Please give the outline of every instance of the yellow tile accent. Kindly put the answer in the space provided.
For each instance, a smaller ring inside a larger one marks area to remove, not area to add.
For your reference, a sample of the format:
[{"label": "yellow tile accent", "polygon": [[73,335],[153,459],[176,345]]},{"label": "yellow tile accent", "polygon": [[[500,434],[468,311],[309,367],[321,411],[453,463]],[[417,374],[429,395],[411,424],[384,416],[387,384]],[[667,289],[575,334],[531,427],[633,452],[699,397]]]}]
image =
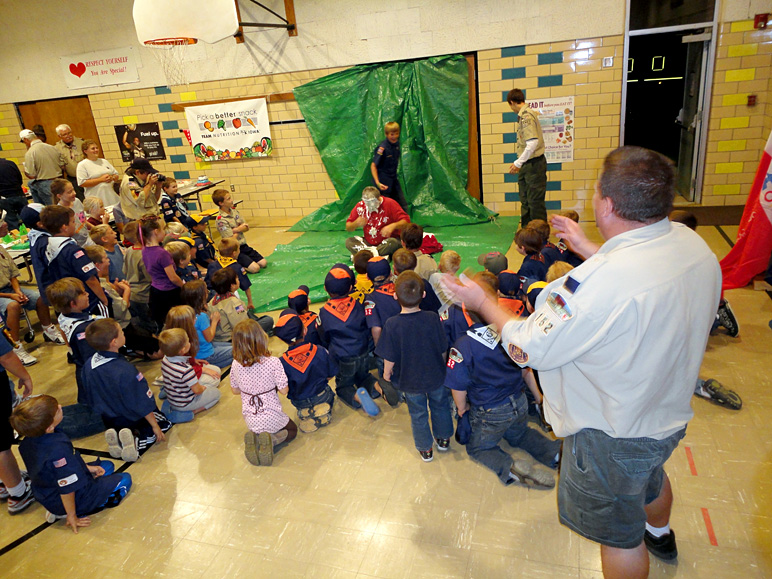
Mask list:
[{"label": "yellow tile accent", "polygon": [[749,56],[756,55],[758,51],[758,44],[743,44],[745,45],[728,46],[728,57],[734,57]]},{"label": "yellow tile accent", "polygon": [[753,20],[748,20],[744,21],[737,21],[731,23],[731,33],[739,32],[743,32],[750,31],[754,30],[753,25]]},{"label": "yellow tile accent", "polygon": [[726,82],[753,81],[755,78],[755,69],[735,69],[733,70],[727,70],[725,78]]},{"label": "yellow tile accent", "polygon": [[202,203],[203,202],[211,203],[212,201],[212,199],[211,194],[205,194],[201,196]]},{"label": "yellow tile accent", "polygon": [[731,173],[739,173],[743,172],[743,162],[738,162],[734,163],[716,163],[716,174]]},{"label": "yellow tile accent", "polygon": [[738,183],[734,185],[715,185],[713,188],[713,194],[718,195],[735,195],[740,194],[741,187]]},{"label": "yellow tile accent", "polygon": [[9,133],[9,129],[6,127],[0,127],[0,135],[8,135]]},{"label": "yellow tile accent", "polygon": [[5,117],[4,113],[0,112],[0,120],[5,119]]},{"label": "yellow tile accent", "polygon": [[129,98],[125,99],[119,99],[119,107],[124,108],[126,108],[134,106],[134,99],[132,98]]},{"label": "yellow tile accent", "polygon": [[732,94],[724,95],[722,99],[722,106],[738,106],[747,104],[747,99],[748,95],[746,92],[741,94]]},{"label": "yellow tile accent", "polygon": [[721,152],[742,151],[745,150],[747,141],[745,140],[729,140],[727,141],[720,141],[718,144],[718,151]]},{"label": "yellow tile accent", "polygon": [[720,126],[721,129],[726,129],[745,128],[749,126],[750,117],[732,117],[722,118]]},{"label": "yellow tile accent", "polygon": [[124,116],[123,119],[123,123],[126,124],[137,124],[138,122],[138,117],[135,115],[131,116]]},{"label": "yellow tile accent", "polygon": [[181,101],[195,101],[197,97],[196,98],[196,93],[195,91],[192,91],[188,92],[184,92],[180,94],[180,97]]},{"label": "yellow tile accent", "polygon": [[211,163],[207,162],[196,162],[195,165],[197,170],[203,170],[211,168]]}]

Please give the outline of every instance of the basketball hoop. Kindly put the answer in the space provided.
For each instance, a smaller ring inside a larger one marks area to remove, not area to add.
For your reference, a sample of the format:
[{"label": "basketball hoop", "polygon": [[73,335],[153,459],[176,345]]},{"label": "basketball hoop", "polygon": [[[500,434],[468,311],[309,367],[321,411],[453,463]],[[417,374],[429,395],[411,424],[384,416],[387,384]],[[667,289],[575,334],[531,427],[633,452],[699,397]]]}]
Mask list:
[{"label": "basketball hoop", "polygon": [[159,63],[163,71],[167,81],[168,86],[188,84],[185,73],[184,60],[184,48],[197,43],[197,39],[186,37],[176,37],[174,38],[164,38],[144,41],[144,45],[151,49],[152,47],[154,56]]}]

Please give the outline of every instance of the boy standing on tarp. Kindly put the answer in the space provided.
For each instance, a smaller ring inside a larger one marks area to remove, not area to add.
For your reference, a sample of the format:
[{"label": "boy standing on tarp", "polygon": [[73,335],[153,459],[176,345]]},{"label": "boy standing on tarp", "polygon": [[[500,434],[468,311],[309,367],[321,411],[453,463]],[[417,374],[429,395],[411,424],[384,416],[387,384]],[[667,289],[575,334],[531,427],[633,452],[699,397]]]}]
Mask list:
[{"label": "boy standing on tarp", "polygon": [[371,165],[371,172],[376,186],[380,190],[382,195],[397,201],[403,210],[407,212],[407,203],[397,177],[397,170],[400,158],[400,125],[396,122],[387,122],[384,127],[385,139],[376,147]]}]

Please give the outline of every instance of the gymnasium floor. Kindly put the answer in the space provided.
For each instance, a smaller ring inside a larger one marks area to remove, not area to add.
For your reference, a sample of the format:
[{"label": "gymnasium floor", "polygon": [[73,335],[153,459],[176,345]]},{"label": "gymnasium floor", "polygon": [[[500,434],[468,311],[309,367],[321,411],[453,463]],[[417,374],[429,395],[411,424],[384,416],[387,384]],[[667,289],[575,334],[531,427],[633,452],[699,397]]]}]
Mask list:
[{"label": "gymnasium floor", "polygon": [[[449,454],[436,453],[433,463],[423,464],[413,447],[406,406],[393,409],[379,402],[382,413],[375,420],[337,403],[331,425],[315,433],[302,435],[276,456],[273,467],[252,467],[243,456],[243,423],[239,398],[230,394],[228,379],[223,381],[221,403],[189,424],[179,425],[129,469],[135,484],[122,506],[93,516],[91,525],[75,535],[60,522],[23,541],[0,558],[3,577],[65,577],[86,573],[94,577],[290,577],[379,578],[452,577],[601,577],[598,547],[558,525],[555,492],[502,486],[493,474],[472,462],[454,441]],[[743,289],[727,293],[741,325],[741,337],[711,336],[701,377],[713,377],[742,394],[745,406],[737,413],[695,398],[695,416],[667,468],[676,493],[672,525],[678,536],[679,563],[670,566],[652,558],[652,577],[771,577],[772,573],[772,398],[769,375],[772,302],[766,293]],[[42,360],[30,369],[36,392],[53,394],[64,404],[75,401],[73,367],[65,364],[65,348],[42,344],[39,333],[33,352]],[[0,512],[0,548],[42,527],[44,509],[37,504],[15,518]],[[251,242],[267,255],[277,243],[286,243],[299,236],[278,223],[249,231]],[[697,229],[720,259],[730,248],[715,227]],[[102,436],[76,441],[78,447],[107,450]],[[138,364],[151,381],[161,372],[159,362]],[[284,350],[274,337],[270,344],[275,355]],[[511,267],[520,261],[510,248]],[[733,240],[737,228],[723,228]],[[598,236],[593,226],[584,224],[591,235]],[[290,404],[284,399],[284,407],[293,418]],[[452,240],[439,239],[449,250]]]}]

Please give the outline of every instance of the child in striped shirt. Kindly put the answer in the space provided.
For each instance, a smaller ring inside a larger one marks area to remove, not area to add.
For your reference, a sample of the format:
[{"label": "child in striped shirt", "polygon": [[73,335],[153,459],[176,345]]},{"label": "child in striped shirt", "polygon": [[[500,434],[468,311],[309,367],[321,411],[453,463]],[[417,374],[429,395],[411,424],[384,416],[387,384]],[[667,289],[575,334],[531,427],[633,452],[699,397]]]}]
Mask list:
[{"label": "child in striped shirt", "polygon": [[190,354],[191,344],[187,334],[184,329],[178,328],[163,330],[159,336],[159,342],[162,350],[165,355],[162,362],[162,371],[164,386],[168,402],[172,410],[179,411],[190,411],[195,414],[211,408],[218,403],[221,394],[217,388],[220,382],[219,375],[215,377],[213,372],[202,372],[199,376],[191,362]]}]

